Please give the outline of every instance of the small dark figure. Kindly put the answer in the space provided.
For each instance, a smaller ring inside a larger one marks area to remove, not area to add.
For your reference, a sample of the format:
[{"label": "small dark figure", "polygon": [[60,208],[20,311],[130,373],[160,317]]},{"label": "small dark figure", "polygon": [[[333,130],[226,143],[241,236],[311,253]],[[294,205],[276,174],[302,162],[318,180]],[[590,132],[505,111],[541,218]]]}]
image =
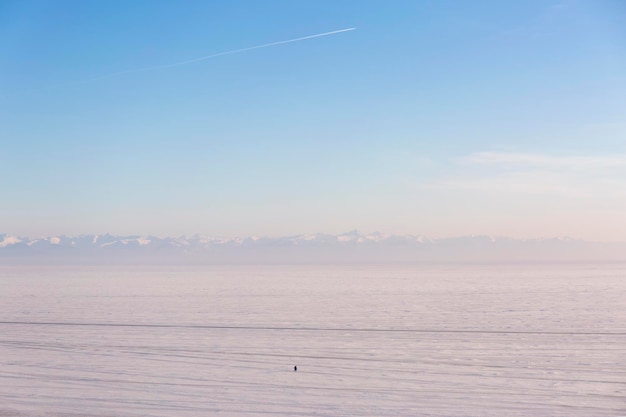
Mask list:
[{"label": "small dark figure", "polygon": [[297,371],[298,370],[297,366],[294,366],[294,371]]}]

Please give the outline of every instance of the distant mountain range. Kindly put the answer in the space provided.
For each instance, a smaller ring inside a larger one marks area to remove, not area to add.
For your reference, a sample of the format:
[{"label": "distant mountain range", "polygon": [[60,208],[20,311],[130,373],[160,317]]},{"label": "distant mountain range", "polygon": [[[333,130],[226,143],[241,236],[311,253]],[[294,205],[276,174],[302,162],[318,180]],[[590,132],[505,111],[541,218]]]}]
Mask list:
[{"label": "distant mountain range", "polygon": [[485,236],[474,236],[439,239],[431,239],[420,236],[383,234],[379,233],[361,234],[357,230],[336,235],[326,234],[300,235],[277,237],[218,238],[198,235],[190,237],[118,236],[108,234],[104,235],[58,236],[39,238],[21,237],[0,233],[0,264],[100,264],[235,263],[368,263],[463,262],[626,262],[626,244],[595,243],[564,238],[523,240]]}]

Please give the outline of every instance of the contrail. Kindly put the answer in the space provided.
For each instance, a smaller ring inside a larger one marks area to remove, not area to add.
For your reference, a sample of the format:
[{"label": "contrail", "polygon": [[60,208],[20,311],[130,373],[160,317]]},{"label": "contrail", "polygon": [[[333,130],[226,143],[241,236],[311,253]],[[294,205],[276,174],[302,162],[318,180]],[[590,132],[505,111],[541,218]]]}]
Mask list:
[{"label": "contrail", "polygon": [[327,32],[286,40],[269,43],[245,48],[222,52],[201,57],[179,62],[169,64],[165,64],[147,67],[122,71],[109,74],[88,80],[89,81],[95,81],[114,77],[125,74],[147,71],[158,69],[175,67],[189,64],[214,58],[221,56],[239,53],[283,44],[301,41],[350,31],[357,29],[353,27],[344,29]]}]

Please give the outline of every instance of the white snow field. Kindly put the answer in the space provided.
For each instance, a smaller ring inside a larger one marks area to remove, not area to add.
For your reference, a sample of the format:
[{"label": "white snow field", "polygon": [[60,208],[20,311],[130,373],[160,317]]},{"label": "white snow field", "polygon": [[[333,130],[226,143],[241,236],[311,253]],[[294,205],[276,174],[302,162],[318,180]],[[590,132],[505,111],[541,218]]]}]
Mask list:
[{"label": "white snow field", "polygon": [[46,417],[77,416],[358,416],[626,416],[626,267],[618,265],[522,266],[228,266],[143,268],[85,267],[0,267],[0,416]]}]

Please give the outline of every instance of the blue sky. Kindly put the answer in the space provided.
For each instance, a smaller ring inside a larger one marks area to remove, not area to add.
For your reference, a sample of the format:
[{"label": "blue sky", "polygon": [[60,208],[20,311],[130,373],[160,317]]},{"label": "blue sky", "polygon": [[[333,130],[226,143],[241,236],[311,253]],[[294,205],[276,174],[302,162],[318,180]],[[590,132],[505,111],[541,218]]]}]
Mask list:
[{"label": "blue sky", "polygon": [[[225,236],[272,235],[356,230],[419,234],[435,237],[481,234],[527,237],[567,236],[595,240],[626,240],[626,7],[622,1],[527,1],[523,2],[403,1],[317,1],[143,2],[0,1],[0,146],[1,180],[0,231],[22,235],[101,233],[174,235],[200,233]],[[153,68],[209,55],[353,27],[357,30],[221,56],[180,66]]]}]

